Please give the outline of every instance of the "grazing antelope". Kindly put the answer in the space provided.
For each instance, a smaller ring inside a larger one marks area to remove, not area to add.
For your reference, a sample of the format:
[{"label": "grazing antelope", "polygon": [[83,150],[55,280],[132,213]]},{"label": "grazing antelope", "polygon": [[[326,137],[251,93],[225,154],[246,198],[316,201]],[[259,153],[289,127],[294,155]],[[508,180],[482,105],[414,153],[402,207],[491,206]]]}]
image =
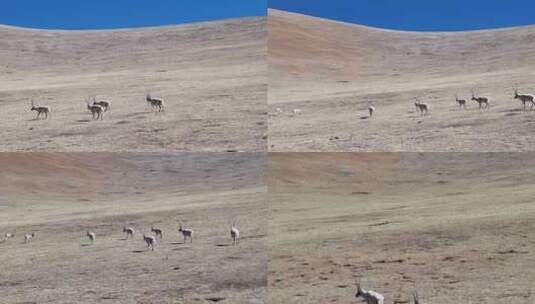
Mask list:
[{"label": "grazing antelope", "polygon": [[1,243],[2,243],[6,242],[9,238],[13,238],[15,236],[14,233],[5,233],[4,237],[0,242]]},{"label": "grazing antelope", "polygon": [[531,111],[532,109],[535,104],[535,96],[530,94],[518,94],[518,89],[513,87],[514,93],[514,99],[517,99],[521,101],[523,106],[524,111],[526,108],[526,103],[531,103],[530,108]]},{"label": "grazing antelope", "polygon": [[236,222],[237,221],[234,221],[231,226],[230,230],[230,234],[233,241],[233,245],[237,245],[239,243],[240,233],[237,227],[235,226]]},{"label": "grazing antelope", "polygon": [[372,105],[371,105],[368,107],[369,117],[372,117],[374,112],[375,112],[375,107]]},{"label": "grazing antelope", "polygon": [[30,233],[32,234],[25,234],[24,237],[24,243],[26,243],[26,244],[31,242],[35,237],[35,233]]},{"label": "grazing antelope", "polygon": [[154,250],[156,243],[156,238],[152,236],[146,236],[144,233],[143,235],[143,239],[147,245],[147,248],[151,250],[151,251],[155,251]]},{"label": "grazing antelope", "polygon": [[357,292],[355,295],[356,298],[362,297],[365,300],[366,304],[384,304],[384,299],[383,295],[371,290],[365,290],[361,288],[360,284],[361,283],[357,284]]},{"label": "grazing antelope", "polygon": [[135,232],[134,228],[130,227],[128,227],[124,226],[123,229],[123,233],[127,234],[126,235],[126,239],[133,238],[133,236]]},{"label": "grazing antelope", "polygon": [[426,103],[424,103],[420,102],[420,99],[416,98],[416,102],[414,103],[416,107],[419,111],[421,115],[427,115],[429,110],[429,105]]},{"label": "grazing antelope", "polygon": [[46,120],[48,117],[50,113],[51,115],[51,110],[49,106],[36,106],[35,107],[33,97],[31,100],[31,111],[36,111],[37,113],[36,119],[39,119],[42,113],[43,115],[44,113]]},{"label": "grazing antelope", "polygon": [[93,104],[92,106],[86,98],[87,108],[91,113],[94,120],[97,119],[103,119],[104,108],[102,106]]},{"label": "grazing antelope", "polygon": [[157,228],[151,227],[151,232],[153,232],[157,238],[158,238],[162,239],[163,237],[163,231],[161,229]]},{"label": "grazing antelope", "polygon": [[183,228],[183,227],[179,220],[179,230],[178,228],[179,233],[181,233],[184,239],[184,243],[186,243],[187,238],[189,238],[191,243],[193,242],[193,233],[194,233],[193,229],[189,228]]},{"label": "grazing antelope", "polygon": [[[479,109],[488,109],[489,105],[489,100],[487,97],[479,96],[475,96],[474,90],[471,90],[472,95],[471,100],[476,101],[479,105]],[[483,108],[483,104],[485,105]]]},{"label": "grazing antelope", "polygon": [[88,231],[86,233],[87,238],[88,237],[92,244],[93,242],[94,244],[94,242],[96,238],[96,234],[94,232]]},{"label": "grazing antelope", "polygon": [[152,109],[156,109],[158,113],[164,111],[164,100],[162,99],[152,98],[150,93],[149,92],[146,96],[146,101],[150,104]]},{"label": "grazing antelope", "polygon": [[93,97],[93,105],[97,105],[101,106],[104,110],[104,112],[108,112],[106,111],[111,110],[111,102],[103,100],[99,101],[95,101],[97,100]]},{"label": "grazing antelope", "polygon": [[302,110],[297,108],[296,109],[292,109],[294,110],[292,111],[294,115],[298,115],[302,113]]},{"label": "grazing antelope", "polygon": [[459,104],[459,108],[463,108],[466,109],[466,100],[464,99],[459,99],[456,93],[455,97],[456,101]]}]

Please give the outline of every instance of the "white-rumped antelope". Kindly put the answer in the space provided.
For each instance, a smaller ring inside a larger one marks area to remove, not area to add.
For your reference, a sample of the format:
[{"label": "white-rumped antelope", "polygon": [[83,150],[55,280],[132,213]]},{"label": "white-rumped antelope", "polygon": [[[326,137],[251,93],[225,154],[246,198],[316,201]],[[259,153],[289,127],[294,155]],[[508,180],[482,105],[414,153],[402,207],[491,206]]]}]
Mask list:
[{"label": "white-rumped antelope", "polygon": [[163,230],[158,228],[152,227],[151,228],[151,232],[153,232],[157,238],[158,238],[162,239],[163,237]]},{"label": "white-rumped antelope", "polygon": [[31,111],[36,111],[37,113],[36,119],[39,119],[43,113],[45,116],[45,118],[46,120],[51,113],[51,110],[49,106],[39,106],[34,105],[34,101],[32,97],[31,102]]},{"label": "white-rumped antelope", "polygon": [[97,119],[103,119],[104,109],[102,106],[94,104],[90,104],[89,100],[87,99],[86,98],[87,109],[91,112],[93,120]]},{"label": "white-rumped antelope", "polygon": [[127,234],[126,235],[126,239],[128,240],[129,238],[133,238],[135,232],[134,228],[129,226],[130,227],[124,226],[123,229],[123,233]]},{"label": "white-rumped antelope", "polygon": [[158,112],[160,112],[164,111],[164,101],[163,99],[153,98],[150,93],[147,93],[146,97],[146,101],[150,104],[151,108],[151,109],[155,110],[154,109]]},{"label": "white-rumped antelope", "polygon": [[455,97],[457,104],[458,102],[459,108],[463,108],[466,109],[466,100],[464,99],[459,99],[457,94],[456,93]]},{"label": "white-rumped antelope", "polygon": [[154,251],[156,243],[156,238],[152,236],[146,236],[144,233],[143,235],[143,239],[147,246],[147,248],[151,250],[152,251]]},{"label": "white-rumped antelope", "polygon": [[[489,105],[489,98],[482,96],[476,96],[473,89],[471,91],[472,95],[471,100],[475,101],[478,103],[480,111],[482,109],[488,109]],[[482,106],[485,105],[484,107]]]},{"label": "white-rumped antelope", "polygon": [[355,295],[356,298],[362,298],[365,300],[366,304],[384,304],[384,296],[374,291],[370,290],[366,290],[362,289],[360,284],[361,283],[357,284],[357,292]]},{"label": "white-rumped antelope", "polygon": [[517,88],[513,87],[514,93],[514,99],[517,99],[521,101],[524,111],[526,108],[526,103],[530,102],[530,110],[532,110],[532,109],[535,104],[535,96],[530,94],[518,94],[518,92]]},{"label": "white-rumped antelope", "polygon": [[368,108],[369,115],[370,119],[373,115],[376,109],[375,108],[373,105],[370,105]]},{"label": "white-rumped antelope", "polygon": [[237,245],[239,242],[240,237],[240,233],[237,227],[236,226],[236,219],[231,225],[230,230],[230,234],[233,241],[233,245]]},{"label": "white-rumped antelope", "polygon": [[94,242],[96,238],[96,234],[94,232],[88,231],[87,230],[86,235],[89,239],[91,243],[95,243]]},{"label": "white-rumped antelope", "polygon": [[189,238],[191,243],[193,242],[193,236],[194,232],[193,229],[189,228],[185,228],[183,227],[181,222],[179,220],[179,230],[178,228],[179,233],[181,233],[183,237],[184,243],[186,243],[187,238]]},{"label": "white-rumped antelope", "polygon": [[35,237],[35,233],[30,233],[32,234],[25,234],[24,237],[24,243],[26,243],[26,244],[31,242]]},{"label": "white-rumped antelope", "polygon": [[96,99],[97,98],[93,97],[93,105],[97,105],[101,106],[104,110],[104,112],[108,112],[106,111],[111,110],[111,102],[104,100],[96,101]]}]

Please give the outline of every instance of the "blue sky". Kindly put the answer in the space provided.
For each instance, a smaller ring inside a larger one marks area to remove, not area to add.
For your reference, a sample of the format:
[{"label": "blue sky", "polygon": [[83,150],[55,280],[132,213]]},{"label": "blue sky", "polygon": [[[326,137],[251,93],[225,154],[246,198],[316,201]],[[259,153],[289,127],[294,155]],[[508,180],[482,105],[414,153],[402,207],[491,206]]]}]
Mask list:
[{"label": "blue sky", "polygon": [[284,10],[331,19],[383,28],[417,31],[452,31],[497,28],[524,25],[535,24],[535,1],[530,0],[386,0],[269,0],[269,7]]},{"label": "blue sky", "polygon": [[0,0],[0,24],[36,28],[59,29],[104,29],[166,25],[250,16],[262,16],[266,15],[267,0]]}]

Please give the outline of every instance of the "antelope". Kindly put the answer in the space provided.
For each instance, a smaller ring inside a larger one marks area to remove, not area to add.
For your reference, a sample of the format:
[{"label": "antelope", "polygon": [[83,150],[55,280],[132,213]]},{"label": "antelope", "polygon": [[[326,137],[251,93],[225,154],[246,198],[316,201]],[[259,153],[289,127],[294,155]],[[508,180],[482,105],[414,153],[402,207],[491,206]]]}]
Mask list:
[{"label": "antelope", "polygon": [[459,99],[456,93],[455,97],[456,101],[459,104],[459,108],[463,108],[466,109],[466,100],[464,99]]},{"label": "antelope", "polygon": [[428,114],[429,106],[427,103],[424,103],[420,102],[420,99],[416,98],[416,102],[414,103],[417,109],[418,110],[419,110],[421,115],[426,115]]},{"label": "antelope", "polygon": [[14,234],[12,233],[5,233],[4,237],[0,242],[1,243],[2,243],[6,242],[9,238],[13,238],[14,236]]},{"label": "antelope", "polygon": [[156,109],[158,113],[164,111],[164,100],[162,99],[152,98],[150,93],[149,92],[146,96],[146,101],[150,104],[152,109]]},{"label": "antelope", "polygon": [[31,111],[36,111],[37,113],[36,119],[39,119],[42,113],[43,115],[44,113],[46,120],[48,117],[50,113],[51,115],[51,110],[49,106],[36,106],[35,107],[33,97],[31,100]]},{"label": "antelope", "polygon": [[237,245],[239,241],[240,235],[240,233],[237,227],[235,227],[236,221],[234,221],[231,226],[230,230],[230,234],[233,241],[233,245]]},{"label": "antelope", "polygon": [[357,292],[355,295],[356,298],[362,297],[365,300],[366,304],[384,304],[384,299],[383,295],[371,290],[365,290],[361,288],[360,284],[361,283],[357,284]]},{"label": "antelope", "polygon": [[191,243],[193,242],[193,233],[194,233],[193,229],[189,228],[183,228],[182,224],[179,221],[179,230],[178,228],[179,233],[181,233],[184,239],[184,243],[186,243],[187,238],[189,238]]},{"label": "antelope", "polygon": [[93,104],[92,106],[86,98],[87,108],[91,113],[93,119],[103,119],[104,108],[102,106]]},{"label": "antelope", "polygon": [[106,111],[111,110],[111,103],[108,101],[102,100],[97,102],[95,98],[93,98],[93,105],[97,105],[101,106],[104,110],[104,112],[108,112]]},{"label": "antelope", "polygon": [[375,111],[375,107],[372,105],[371,105],[368,107],[369,117],[373,117],[372,116]]},{"label": "antelope", "polygon": [[517,99],[521,101],[523,105],[523,108],[525,111],[526,107],[526,103],[531,103],[530,108],[531,111],[532,109],[535,104],[535,96],[530,94],[518,94],[518,89],[513,87],[514,93],[514,99]]},{"label": "antelope", "polygon": [[146,236],[144,233],[143,235],[143,239],[147,245],[147,248],[151,250],[152,251],[154,251],[154,248],[156,244],[156,238],[152,236]]},{"label": "antelope", "polygon": [[92,242],[90,243],[94,243],[96,236],[94,232],[88,231],[87,230],[86,235],[89,239]]},{"label": "antelope", "polygon": [[161,229],[157,228],[151,227],[151,232],[153,232],[157,238],[158,238],[162,239],[163,237],[163,231]]},{"label": "antelope", "polygon": [[128,227],[124,226],[123,229],[123,233],[127,234],[126,235],[126,239],[133,238],[133,236],[135,232],[134,228],[130,227]]},{"label": "antelope", "polygon": [[35,233],[30,233],[32,234],[25,234],[24,237],[24,243],[30,243],[33,239],[35,237]]},{"label": "antelope", "polygon": [[296,109],[292,109],[294,110],[292,111],[294,115],[298,115],[302,113],[302,110],[297,108]]},{"label": "antelope", "polygon": [[[479,109],[487,109],[489,106],[489,100],[487,97],[479,96],[476,97],[474,91],[475,90],[471,90],[472,95],[471,100],[476,101],[479,105]],[[482,107],[483,104],[485,104],[485,107]]]},{"label": "antelope", "polygon": [[414,290],[413,295],[414,304],[418,304],[420,303],[419,301],[419,297],[417,291],[415,291]]}]

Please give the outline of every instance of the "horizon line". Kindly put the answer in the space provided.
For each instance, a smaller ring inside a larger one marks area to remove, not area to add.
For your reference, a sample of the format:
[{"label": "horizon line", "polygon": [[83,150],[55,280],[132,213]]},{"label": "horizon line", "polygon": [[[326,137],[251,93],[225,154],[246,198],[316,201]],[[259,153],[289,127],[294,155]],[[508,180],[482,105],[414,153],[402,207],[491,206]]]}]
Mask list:
[{"label": "horizon line", "polygon": [[376,26],[359,23],[348,21],[333,19],[325,17],[313,15],[292,11],[285,10],[276,8],[268,8],[268,18],[270,11],[283,13],[297,15],[309,18],[319,19],[327,22],[336,23],[344,25],[360,27],[367,28],[372,30],[393,32],[421,34],[450,34],[486,32],[495,31],[505,31],[509,30],[526,28],[535,26],[535,23],[523,25],[516,25],[492,28],[465,29],[461,30],[413,30],[390,28]]},{"label": "horizon line", "polygon": [[266,15],[252,15],[246,16],[230,17],[215,19],[197,20],[180,23],[173,23],[157,25],[139,25],[128,27],[97,28],[67,28],[29,27],[24,26],[0,23],[0,28],[8,28],[20,30],[31,31],[39,31],[62,32],[96,32],[117,31],[140,30],[148,30],[152,29],[170,27],[185,26],[197,24],[222,22],[227,21],[244,19],[265,18],[267,17],[267,13]]}]

